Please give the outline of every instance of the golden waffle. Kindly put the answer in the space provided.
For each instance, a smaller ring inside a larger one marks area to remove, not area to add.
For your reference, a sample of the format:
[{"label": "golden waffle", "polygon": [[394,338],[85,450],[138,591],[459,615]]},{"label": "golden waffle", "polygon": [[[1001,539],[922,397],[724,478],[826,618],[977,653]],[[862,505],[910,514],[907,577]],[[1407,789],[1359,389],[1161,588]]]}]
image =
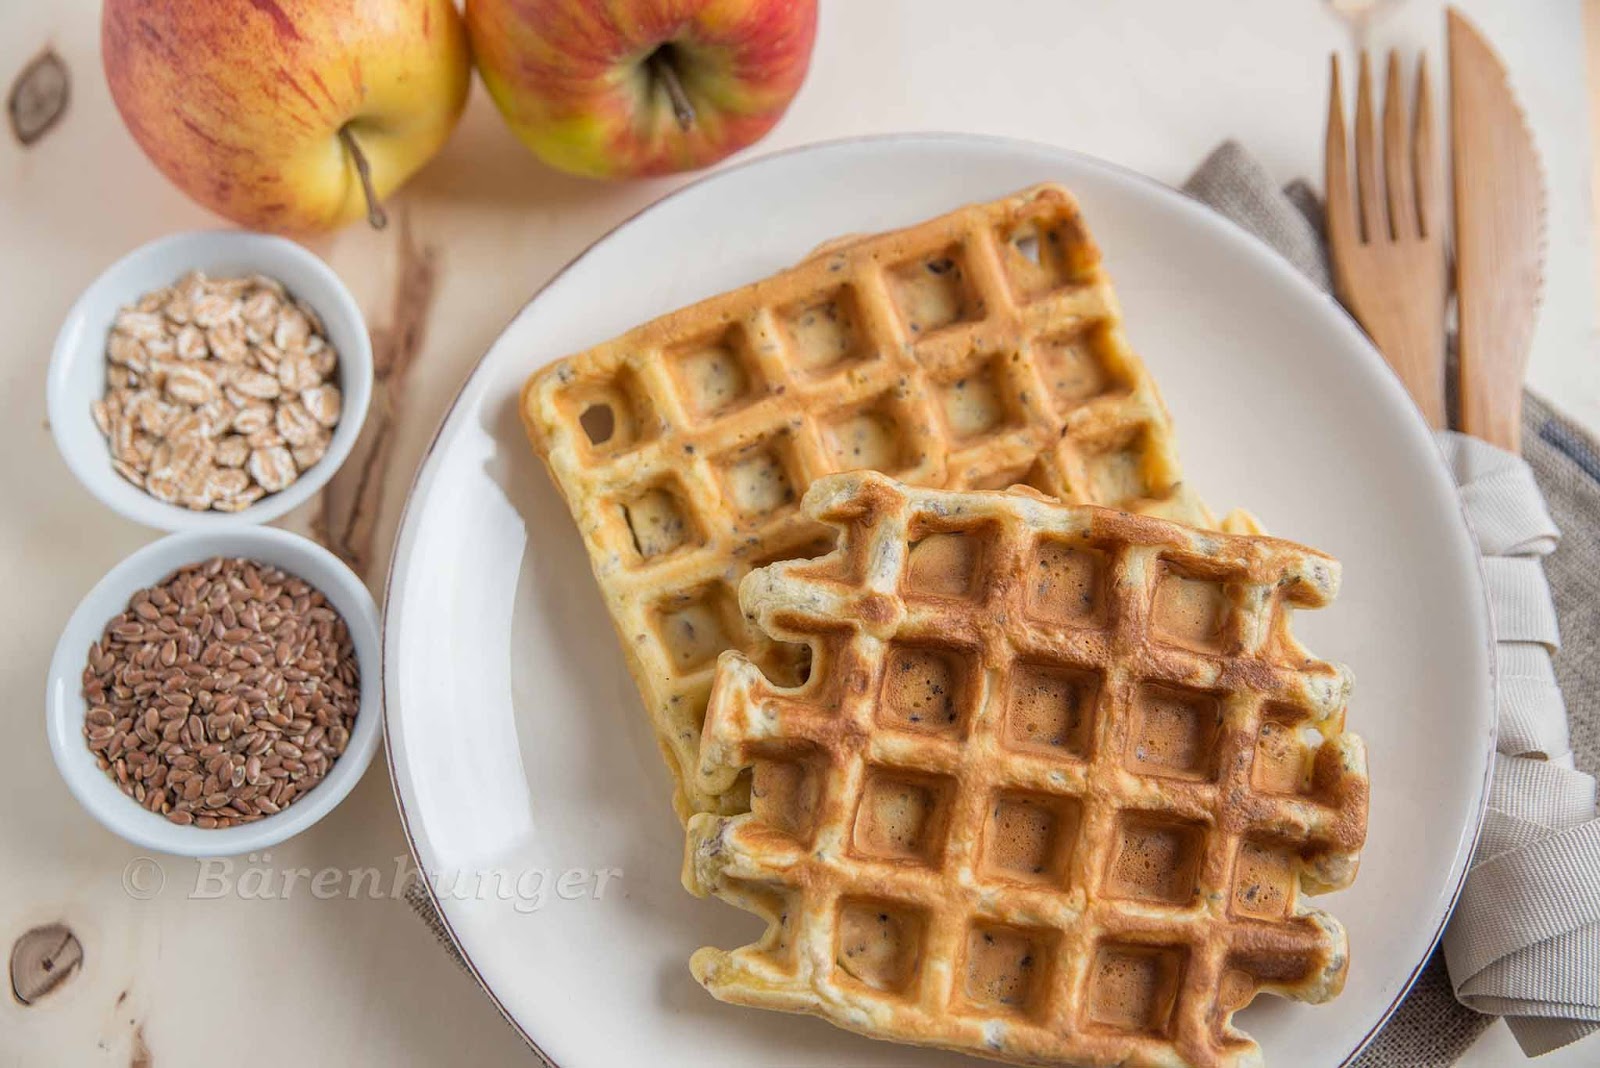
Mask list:
[{"label": "golden waffle", "polygon": [[754,565],[826,551],[825,530],[803,518],[795,507],[807,486],[822,474],[856,468],[881,469],[914,484],[990,488],[1023,481],[1060,498],[1151,511],[1209,525],[1211,516],[1182,486],[1168,417],[1154,384],[1123,338],[1115,296],[1070,193],[1045,184],[995,202],[965,208],[906,230],[833,243],[793,269],[666,316],[539,371],[526,384],[521,405],[526,428],[582,530],[594,571],[676,782],[678,812],[745,810],[747,793],[736,785],[717,796],[693,786],[700,728],[717,654],[740,647],[777,674],[804,671],[793,650],[768,642],[745,625],[735,605],[738,581]]},{"label": "golden waffle", "polygon": [[1344,928],[1300,896],[1349,884],[1365,834],[1368,793],[1363,743],[1342,731],[1349,679],[1345,669],[1311,658],[1290,633],[1291,609],[1325,606],[1338,589],[1338,562],[1290,542],[1201,531],[1127,513],[1059,504],[1027,492],[957,492],[912,488],[868,471],[820,479],[805,496],[804,513],[838,529],[841,548],[820,560],[780,562],[750,574],[740,588],[743,611],[774,639],[811,645],[815,668],[802,686],[775,686],[740,652],[722,655],[705,725],[702,772],[720,780],[753,765],[752,813],[691,819],[684,882],[765,918],[764,938],[732,952],[707,947],[693,955],[693,973],[719,1000],[816,1015],[869,1036],[1039,1065],[1233,1065],[1258,1063],[1260,1049],[1230,1019],[1261,990],[1315,1002],[1340,991],[1348,963]]}]

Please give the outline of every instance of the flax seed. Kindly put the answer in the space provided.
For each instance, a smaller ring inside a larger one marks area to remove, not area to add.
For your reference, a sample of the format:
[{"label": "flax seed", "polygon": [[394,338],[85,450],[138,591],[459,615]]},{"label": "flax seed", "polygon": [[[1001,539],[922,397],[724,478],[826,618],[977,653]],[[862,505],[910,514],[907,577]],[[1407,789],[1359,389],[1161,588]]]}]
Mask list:
[{"label": "flax seed", "polygon": [[212,829],[252,822],[276,813],[313,789],[347,747],[358,710],[360,675],[348,629],[318,590],[274,567],[236,559],[216,558],[182,569],[157,586],[138,592],[87,652],[81,687],[87,705],[82,734],[99,767],[131,798],[176,824]]}]

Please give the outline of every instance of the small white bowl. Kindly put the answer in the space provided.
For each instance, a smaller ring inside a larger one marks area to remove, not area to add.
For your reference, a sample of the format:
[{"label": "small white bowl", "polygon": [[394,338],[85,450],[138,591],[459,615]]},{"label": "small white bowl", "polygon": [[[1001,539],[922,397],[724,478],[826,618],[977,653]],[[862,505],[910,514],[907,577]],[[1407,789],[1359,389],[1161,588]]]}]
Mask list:
[{"label": "small white bowl", "polygon": [[[116,565],[80,602],[60,637],[51,662],[47,693],[47,733],[55,761],[73,795],[104,826],[132,843],[153,850],[188,856],[225,856],[264,849],[300,833],[332,810],[350,791],[372,761],[381,732],[381,656],[376,605],[364,584],[342,561],[310,540],[284,530],[235,523],[228,528],[172,534],[138,550]],[[361,673],[359,712],[346,750],[315,787],[279,812],[252,823],[210,830],[178,825],[143,808],[98,767],[82,733],[87,710],[80,683],[89,650],[111,619],[126,609],[134,592],[158,583],[179,568],[220,555],[258,560],[282,568],[320,589],[344,619],[351,634]]]},{"label": "small white bowl", "polygon": [[[241,231],[205,231],[176,234],[148,243],[123,257],[99,276],[73,305],[55,341],[48,378],[48,415],[57,447],[74,474],[92,494],[123,516],[144,525],[170,531],[202,529],[243,522],[262,523],[278,517],[315,495],[348,456],[366,415],[372,391],[373,363],[369,334],[358,305],[338,276],[317,256],[286,238]],[[342,413],[324,457],[285,490],[265,496],[239,513],[198,512],[159,500],[123,479],[112,467],[109,444],[94,423],[90,406],[105,393],[107,339],[116,313],[145,294],[169,285],[193,269],[215,276],[259,273],[280,281],[292,295],[306,301],[323,321],[329,341],[338,351]]]}]

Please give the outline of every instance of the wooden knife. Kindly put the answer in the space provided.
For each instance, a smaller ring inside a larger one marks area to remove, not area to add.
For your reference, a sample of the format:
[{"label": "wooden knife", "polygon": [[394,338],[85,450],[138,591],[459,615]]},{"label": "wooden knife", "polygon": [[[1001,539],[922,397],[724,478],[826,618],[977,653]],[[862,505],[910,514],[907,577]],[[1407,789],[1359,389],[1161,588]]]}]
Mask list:
[{"label": "wooden knife", "polygon": [[1541,294],[1544,256],[1545,189],[1540,162],[1523,114],[1510,91],[1505,67],[1477,29],[1455,8],[1447,11],[1458,312],[1460,427],[1465,432],[1514,452],[1520,451],[1522,386]]}]

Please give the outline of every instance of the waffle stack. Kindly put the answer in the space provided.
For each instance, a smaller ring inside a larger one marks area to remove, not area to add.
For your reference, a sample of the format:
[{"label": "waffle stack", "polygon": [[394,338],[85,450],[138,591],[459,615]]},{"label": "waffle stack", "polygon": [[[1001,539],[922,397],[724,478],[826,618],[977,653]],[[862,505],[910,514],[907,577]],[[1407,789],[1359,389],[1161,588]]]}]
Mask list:
[{"label": "waffle stack", "polygon": [[1289,542],[1212,533],[1110,510],[1062,505],[1025,492],[979,493],[916,489],[869,472],[820,479],[805,497],[803,513],[838,533],[838,549],[818,560],[777,563],[751,574],[740,589],[744,611],[774,640],[810,646],[816,667],[802,686],[780,686],[740,652],[723,655],[704,730],[704,769],[753,769],[753,811],[732,817],[701,814],[690,821],[685,883],[765,918],[763,939],[737,950],[701,949],[693,972],[716,997],[741,1004],[815,1014],[862,1034],[1033,1064],[1239,1065],[1259,1062],[1259,1048],[1230,1019],[1262,989],[1308,1002],[1329,999],[1342,988],[1347,958],[1343,927],[1300,897],[1348,884],[1366,828],[1365,750],[1343,727],[1348,673],[1308,655],[1289,630],[1292,610],[1327,605],[1339,585],[1337,561]]},{"label": "waffle stack", "polygon": [[896,232],[833,244],[792,269],[646,324],[608,343],[553,364],[530,379],[521,398],[525,427],[581,528],[595,574],[676,785],[675,807],[683,819],[696,812],[739,813],[749,808],[748,778],[716,767],[698,774],[701,724],[719,653],[737,648],[775,680],[799,682],[809,670],[806,648],[751,629],[738,610],[736,592],[745,573],[767,563],[826,552],[832,533],[799,512],[798,500],[815,478],[867,467],[918,485],[978,489],[1023,483],[1064,501],[1108,505],[1209,526],[1212,517],[1181,482],[1170,422],[1154,383],[1123,337],[1115,296],[1072,196],[1057,186],[1043,185]]},{"label": "waffle stack", "polygon": [[1150,376],[1125,342],[1114,294],[1071,194],[1048,184],[888,234],[840,239],[778,275],[674,313],[538,372],[522,392],[523,422],[571,510],[675,783],[675,809],[688,826],[684,884],[765,918],[765,936],[744,948],[699,950],[693,973],[718,999],[815,1015],[869,1036],[1039,1065],[1239,1065],[1259,1062],[1259,1048],[1230,1021],[1260,990],[1317,1002],[1342,989],[1347,957],[1344,928],[1301,898],[1349,884],[1365,834],[1368,796],[1363,746],[1343,729],[1348,673],[1309,656],[1290,632],[1292,610],[1325,606],[1338,588],[1338,562],[1311,549],[1263,537],[1248,515],[1217,523],[1181,480],[1169,418]]}]

